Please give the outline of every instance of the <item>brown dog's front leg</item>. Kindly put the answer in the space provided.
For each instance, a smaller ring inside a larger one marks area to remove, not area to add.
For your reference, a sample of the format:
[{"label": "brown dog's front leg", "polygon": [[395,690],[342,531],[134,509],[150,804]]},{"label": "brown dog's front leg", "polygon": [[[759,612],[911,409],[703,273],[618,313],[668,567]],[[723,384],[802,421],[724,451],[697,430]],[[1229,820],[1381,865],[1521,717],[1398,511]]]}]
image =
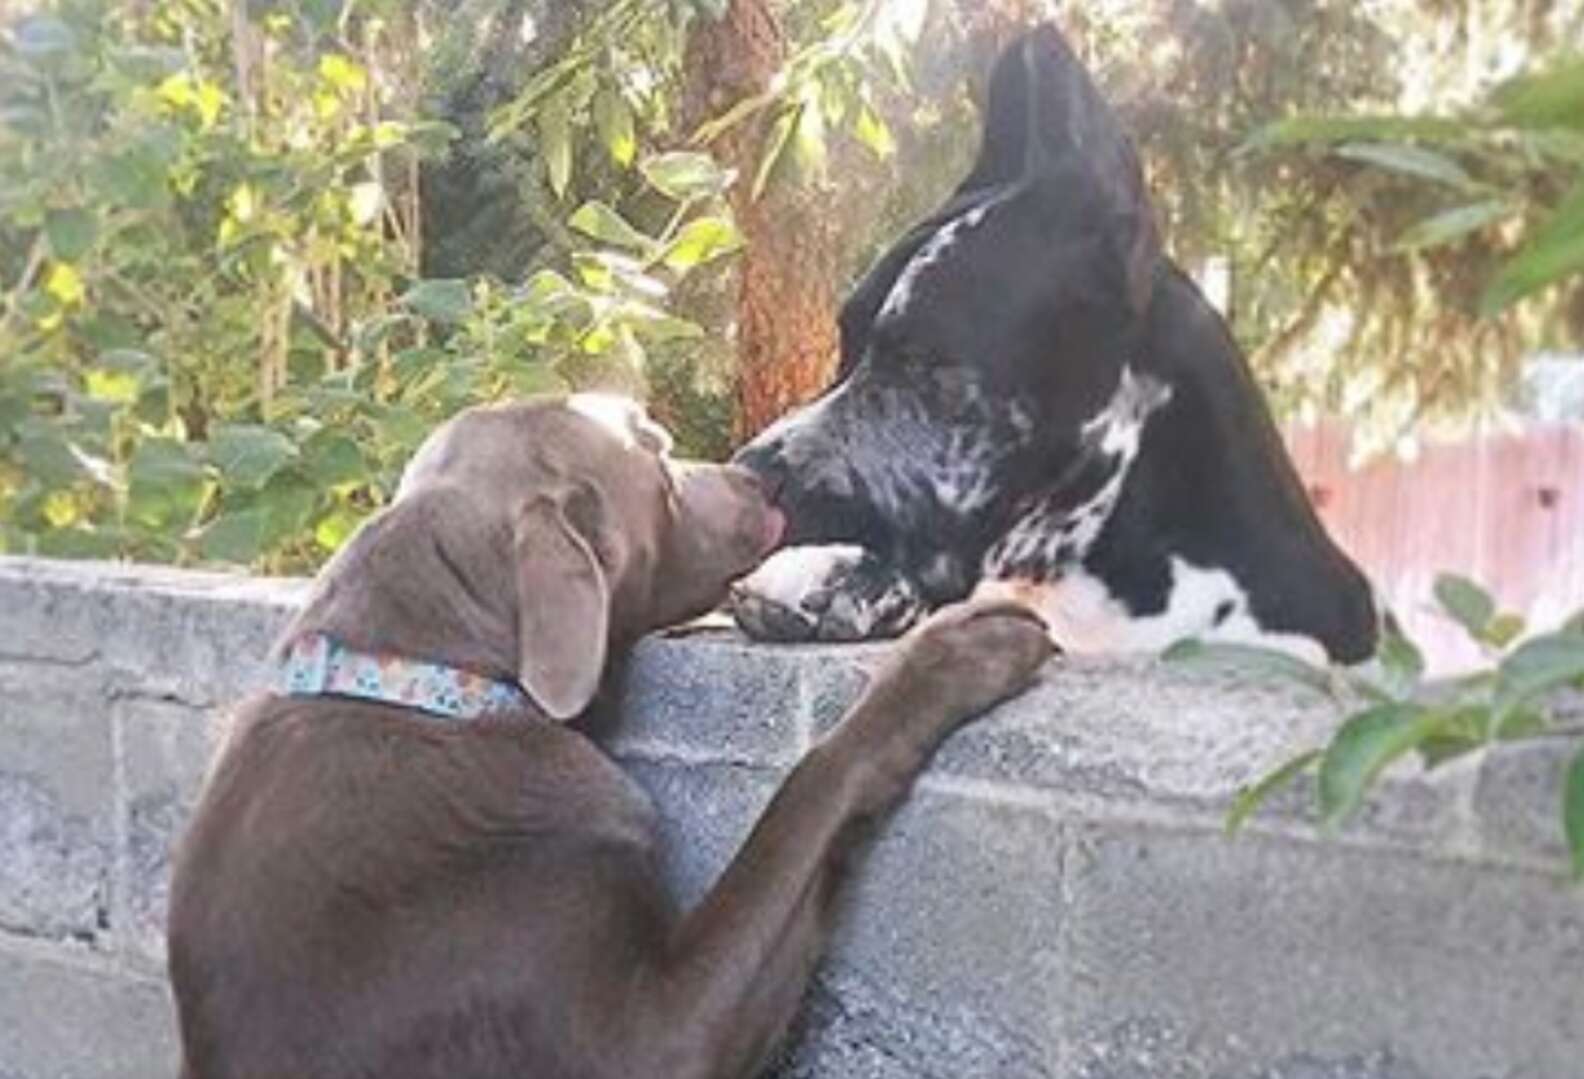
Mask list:
[{"label": "brown dog's front leg", "polygon": [[682,1079],[740,1079],[761,1063],[787,1026],[823,946],[842,854],[856,825],[896,803],[942,739],[962,721],[1025,687],[1052,650],[1043,628],[1028,615],[1005,607],[964,604],[944,609],[904,639],[836,729],[793,770],[720,880],[677,929],[665,965],[642,988],[643,1040],[655,1074]]}]

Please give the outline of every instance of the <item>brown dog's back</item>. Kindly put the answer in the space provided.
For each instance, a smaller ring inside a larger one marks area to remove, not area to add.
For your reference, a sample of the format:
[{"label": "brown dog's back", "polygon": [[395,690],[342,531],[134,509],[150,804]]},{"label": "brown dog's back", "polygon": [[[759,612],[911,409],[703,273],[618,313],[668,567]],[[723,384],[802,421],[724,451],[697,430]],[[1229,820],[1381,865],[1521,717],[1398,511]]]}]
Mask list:
[{"label": "brown dog's back", "polygon": [[[547,724],[501,721],[452,726],[384,705],[332,699],[256,699],[243,707],[182,848],[172,901],[171,961],[191,1057],[189,1079],[436,1075],[494,1076],[525,1056],[523,1045],[600,1045],[599,1037],[568,1040],[565,1024],[578,991],[593,991],[616,973],[592,965],[628,960],[671,916],[654,872],[652,810],[630,781],[579,734]],[[210,1046],[226,1046],[224,1066],[208,1058]],[[564,904],[577,904],[581,916],[567,918]],[[583,1068],[569,1057],[568,1075]]]}]

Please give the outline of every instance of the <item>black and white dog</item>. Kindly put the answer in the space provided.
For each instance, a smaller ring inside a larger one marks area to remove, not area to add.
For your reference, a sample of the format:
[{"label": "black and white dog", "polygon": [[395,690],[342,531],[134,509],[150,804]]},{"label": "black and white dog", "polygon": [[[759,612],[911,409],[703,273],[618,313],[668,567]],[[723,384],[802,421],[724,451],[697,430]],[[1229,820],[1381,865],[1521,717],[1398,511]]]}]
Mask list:
[{"label": "black and white dog", "polygon": [[859,284],[841,311],[841,362],[836,384],[818,401],[785,417],[741,450],[736,460],[758,472],[789,519],[789,545],[738,587],[736,618],[756,638],[848,640],[895,635],[932,607],[980,590],[1014,596],[1044,616],[1057,643],[1072,652],[1153,651],[1190,635],[1274,645],[1312,659],[1359,662],[1374,650],[1376,617],[1368,584],[1316,518],[1243,358],[1219,315],[1162,252],[1136,155],[1085,71],[1054,27],[1040,27],[1005,52],[992,75],[979,160],[947,205],[892,246]]}]

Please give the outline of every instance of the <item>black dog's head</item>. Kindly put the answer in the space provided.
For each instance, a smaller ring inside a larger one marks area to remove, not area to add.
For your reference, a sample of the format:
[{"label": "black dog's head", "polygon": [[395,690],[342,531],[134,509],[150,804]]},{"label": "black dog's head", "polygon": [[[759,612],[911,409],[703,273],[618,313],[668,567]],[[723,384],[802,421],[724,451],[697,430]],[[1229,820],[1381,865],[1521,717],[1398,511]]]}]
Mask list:
[{"label": "black dog's head", "polygon": [[976,167],[945,207],[893,246],[858,285],[840,313],[842,356],[837,385],[813,405],[787,416],[743,449],[738,459],[764,476],[790,520],[790,542],[852,541],[910,568],[927,591],[943,599],[968,587],[980,557],[1022,501],[1063,475],[1090,485],[1100,449],[1095,423],[1122,388],[1124,369],[1138,346],[1161,256],[1135,154],[1083,69],[1053,28],[1033,31],[1004,53],[991,78],[982,144]]},{"label": "black dog's head", "polygon": [[1079,650],[1151,650],[1187,634],[1269,642],[1302,654],[1354,661],[1369,654],[1376,636],[1368,584],[1317,520],[1248,367],[1220,316],[1162,252],[1132,146],[1082,67],[1053,27],[1034,30],[1003,54],[991,78],[979,161],[947,205],[891,247],[854,291],[841,313],[842,359],[837,385],[813,404],[782,419],[739,452],[786,513],[793,547],[739,588],[738,620],[755,635],[844,639],[894,631],[923,609],[983,586],[1006,587],[1045,616],[1060,644]]}]

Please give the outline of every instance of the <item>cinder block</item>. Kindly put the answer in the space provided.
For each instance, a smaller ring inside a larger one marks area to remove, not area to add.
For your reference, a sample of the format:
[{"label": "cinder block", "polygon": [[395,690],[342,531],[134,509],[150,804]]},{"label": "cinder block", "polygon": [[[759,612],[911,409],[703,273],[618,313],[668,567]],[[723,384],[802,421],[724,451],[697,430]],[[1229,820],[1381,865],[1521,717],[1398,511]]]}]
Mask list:
[{"label": "cinder block", "polygon": [[827,1076],[859,1077],[950,1076],[959,1079],[1057,1076],[1061,1056],[1055,1017],[1061,1005],[1061,942],[1064,914],[1060,826],[1043,813],[920,791],[880,828],[870,848],[856,853],[855,875],[843,894],[832,953],[776,1075],[781,1079]]},{"label": "cinder block", "polygon": [[[1224,670],[1172,666],[1156,660],[1061,657],[1048,664],[1032,689],[954,732],[931,763],[932,772],[1042,790],[1095,804],[1112,803],[1131,812],[1180,812],[1196,815],[1202,823],[1221,817],[1238,791],[1293,755],[1326,742],[1346,715],[1339,705],[1311,691]],[[1459,823],[1457,810],[1466,780],[1454,770],[1425,774],[1410,763],[1394,769],[1352,822],[1355,835],[1408,845],[1448,842]],[[823,693],[828,704],[817,712],[822,725],[828,728],[862,683],[851,675],[861,665],[833,651],[821,668],[837,673]],[[1313,820],[1313,788],[1303,784],[1272,799],[1256,819],[1290,823]]]},{"label": "cinder block", "polygon": [[110,727],[101,682],[92,668],[8,663],[0,666],[0,929],[41,937],[96,941],[106,928],[111,842],[114,814],[114,774]]},{"label": "cinder block", "polygon": [[622,767],[652,797],[659,820],[662,870],[670,890],[684,908],[696,904],[734,856],[782,780],[779,770],[732,764],[689,764],[649,760],[622,759]]},{"label": "cinder block", "polygon": [[113,922],[118,946],[136,962],[152,970],[163,970],[165,956],[164,927],[172,849],[193,809],[208,765],[225,731],[225,713],[159,701],[130,699],[117,702],[115,712],[122,762],[123,848],[118,859]]},{"label": "cinder block", "polygon": [[1072,860],[1062,1018],[1073,1075],[1113,1079],[1162,1075],[1192,1079],[1338,1072],[1378,1079],[1557,1079],[1578,1074],[1584,1041],[1584,909],[1576,892],[1545,876],[1426,861],[1397,854],[1252,837],[1231,841],[1212,835],[1091,826]]},{"label": "cinder block", "polygon": [[0,950],[0,1077],[7,1079],[173,1079],[178,1069],[174,1011],[167,990],[159,981],[136,978],[17,951]]},{"label": "cinder block", "polygon": [[92,659],[119,675],[119,685],[178,696],[192,703],[214,703],[242,695],[260,683],[267,649],[289,618],[307,583],[104,563],[70,563],[0,557],[0,586],[7,599],[4,655],[76,664]]},{"label": "cinder block", "polygon": [[796,657],[777,650],[753,647],[734,634],[707,633],[677,639],[653,638],[640,642],[626,666],[619,691],[621,719],[608,741],[617,752],[628,746],[670,746],[696,757],[744,763],[786,763],[798,756],[806,703],[802,683],[803,669]]},{"label": "cinder block", "polygon": [[1547,741],[1527,744],[1501,745],[1487,752],[1477,766],[1477,782],[1473,803],[1477,831],[1482,848],[1494,856],[1522,855],[1554,862],[1561,869],[1567,865],[1567,849],[1562,829],[1562,790],[1567,765],[1584,745],[1560,741]]}]

